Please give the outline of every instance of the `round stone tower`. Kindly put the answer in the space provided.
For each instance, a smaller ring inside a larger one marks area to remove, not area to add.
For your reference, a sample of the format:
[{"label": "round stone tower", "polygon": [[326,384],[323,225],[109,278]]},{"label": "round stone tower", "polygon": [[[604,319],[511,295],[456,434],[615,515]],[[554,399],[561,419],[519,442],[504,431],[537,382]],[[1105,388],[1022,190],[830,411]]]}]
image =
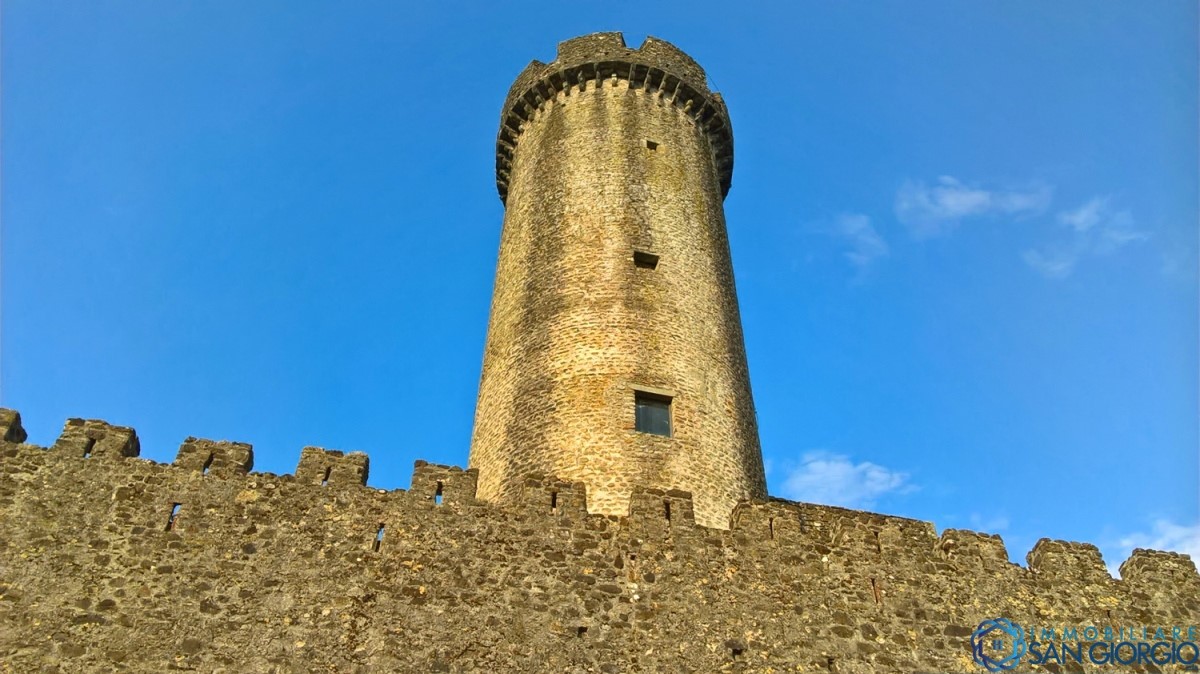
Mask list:
[{"label": "round stone tower", "polygon": [[723,100],[707,89],[705,73],[695,61],[669,43],[651,37],[637,50],[627,48],[620,33],[600,33],[562,42],[553,63],[531,62],[518,77],[504,104],[497,144],[497,186],[506,208],[469,464],[479,470],[479,497],[500,502],[519,496],[525,475],[540,473],[585,483],[591,513],[625,515],[635,486],[692,491],[697,523],[727,529],[732,508],[739,500],[767,495],[723,211],[723,199],[730,187],[733,160],[731,126]]}]

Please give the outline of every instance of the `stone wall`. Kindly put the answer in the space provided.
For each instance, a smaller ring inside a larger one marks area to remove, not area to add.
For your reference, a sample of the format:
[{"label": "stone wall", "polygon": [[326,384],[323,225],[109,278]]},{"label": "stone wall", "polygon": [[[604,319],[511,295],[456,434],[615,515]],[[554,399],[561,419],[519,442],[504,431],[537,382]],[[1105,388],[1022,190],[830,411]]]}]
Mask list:
[{"label": "stone wall", "polygon": [[[295,476],[254,473],[249,445],[188,438],[173,466],[142,460],[134,431],[96,421],[71,420],[53,448],[25,445],[18,414],[0,409],[0,672],[704,672],[982,672],[971,660],[968,635],[983,618],[1006,617],[1026,625],[1170,626],[1200,624],[1200,575],[1185,555],[1138,550],[1122,566],[1122,580],[1113,580],[1093,545],[1041,540],[1028,555],[1028,569],[1010,563],[1000,537],[950,529],[938,536],[929,522],[772,499],[742,502],[731,514],[728,529],[698,527],[687,492],[635,489],[627,517],[589,515],[581,484],[535,476],[524,480],[520,497],[500,506],[476,500],[476,472],[418,462],[409,491],[366,488],[367,457],[306,447]],[[1128,666],[1113,671],[1160,671]]]},{"label": "stone wall", "polygon": [[[480,497],[494,502],[519,498],[523,477],[540,472],[588,484],[590,510],[603,514],[625,513],[635,485],[691,491],[700,523],[723,527],[728,513],[740,499],[767,495],[723,210],[732,167],[732,138],[724,108],[705,86],[703,70],[677,48],[649,37],[639,50],[627,49],[618,33],[606,33],[565,41],[552,64],[533,64],[519,78],[505,107],[498,144],[498,175],[506,208],[469,464],[480,469]],[[671,397],[672,437],[635,432],[635,394],[637,390]],[[652,267],[635,263],[636,252],[656,256]]]}]

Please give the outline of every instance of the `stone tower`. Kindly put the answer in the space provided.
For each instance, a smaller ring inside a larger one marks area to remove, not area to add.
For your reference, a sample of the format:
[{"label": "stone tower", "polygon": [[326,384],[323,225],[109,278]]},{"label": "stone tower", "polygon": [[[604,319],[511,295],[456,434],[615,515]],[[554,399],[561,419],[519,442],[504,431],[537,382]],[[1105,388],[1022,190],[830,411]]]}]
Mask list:
[{"label": "stone tower", "polygon": [[526,475],[541,473],[584,483],[591,513],[625,515],[635,486],[692,492],[697,523],[727,529],[732,508],[741,499],[767,496],[723,211],[723,200],[730,187],[733,161],[731,127],[723,99],[708,90],[702,67],[673,45],[651,37],[637,50],[627,48],[620,33],[599,33],[562,42],[553,63],[530,62],[513,85],[503,107],[497,143],[497,186],[506,208],[469,464],[479,470],[479,497],[500,502],[518,497]]}]

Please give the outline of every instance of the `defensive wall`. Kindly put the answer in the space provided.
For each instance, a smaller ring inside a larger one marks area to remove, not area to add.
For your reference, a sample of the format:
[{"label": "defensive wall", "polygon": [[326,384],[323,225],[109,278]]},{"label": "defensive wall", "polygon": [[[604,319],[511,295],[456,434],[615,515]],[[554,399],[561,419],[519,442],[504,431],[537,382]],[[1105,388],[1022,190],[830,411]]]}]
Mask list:
[{"label": "defensive wall", "polygon": [[[972,660],[968,636],[981,620],[1002,616],[1026,625],[1200,625],[1200,577],[1189,557],[1136,549],[1113,580],[1093,545],[1043,539],[1027,554],[1028,568],[1012,564],[1000,537],[961,530],[936,531],[930,522],[775,499],[740,503],[725,529],[696,526],[688,493],[639,489],[625,517],[589,515],[581,486],[547,477],[527,479],[520,502],[495,505],[475,500],[476,472],[417,462],[410,490],[369,489],[367,455],[304,448],[295,475],[253,473],[250,445],[188,438],[172,465],[143,460],[134,430],[93,420],[70,419],[53,447],[29,445],[16,412],[0,409],[0,672],[792,672],[983,672]],[[1081,671],[1051,665],[1018,671]],[[1183,671],[1138,666],[1119,671]]]}]

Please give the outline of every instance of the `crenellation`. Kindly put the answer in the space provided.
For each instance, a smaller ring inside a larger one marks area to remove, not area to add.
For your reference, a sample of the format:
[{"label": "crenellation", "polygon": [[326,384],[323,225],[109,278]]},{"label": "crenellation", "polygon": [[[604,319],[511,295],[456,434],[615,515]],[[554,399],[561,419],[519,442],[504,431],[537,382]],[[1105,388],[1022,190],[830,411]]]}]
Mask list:
[{"label": "crenellation", "polygon": [[[611,31],[562,41],[552,62],[531,61],[514,81],[502,106],[494,175],[505,213],[468,468],[415,462],[409,490],[366,488],[370,458],[364,453],[303,447],[293,476],[254,472],[250,444],[187,437],[170,465],[142,459],[135,430],[96,420],[70,419],[51,451],[27,443],[18,412],[0,408],[0,672],[449,672],[886,672],[975,671],[984,640],[1001,649],[1000,632],[982,633],[1005,617],[1045,643],[1080,626],[1169,627],[1176,642],[1200,625],[1200,575],[1187,555],[1136,549],[1114,581],[1093,545],[1043,539],[1028,553],[1029,569],[1011,563],[1000,536],[954,529],[938,534],[932,522],[769,497],[741,328],[723,204],[732,182],[733,139],[728,108],[698,63],[674,45],[650,36],[635,50]],[[1069,661],[1040,666],[1033,671],[1078,671]]]},{"label": "crenellation", "polygon": [[297,481],[324,486],[339,486],[346,485],[365,486],[369,475],[369,457],[360,451],[347,453],[310,446],[302,449],[301,456],[295,474]]},{"label": "crenellation", "polygon": [[1026,556],[1028,568],[1035,573],[1050,576],[1086,579],[1091,582],[1103,582],[1111,579],[1098,548],[1093,544],[1041,538]]},{"label": "crenellation", "polygon": [[622,55],[628,51],[621,32],[602,32],[577,37],[560,42],[557,47],[556,62],[564,63],[613,55]]},{"label": "crenellation", "polygon": [[52,449],[83,458],[104,457],[137,457],[140,453],[140,444],[135,431],[131,428],[113,425],[103,421],[74,418],[67,420],[63,430]]},{"label": "crenellation", "polygon": [[1000,535],[957,529],[946,529],[937,540],[936,548],[945,558],[955,563],[977,571],[994,571],[1013,566],[1009,559],[1008,551]]},{"label": "crenellation", "polygon": [[802,541],[805,533],[805,524],[800,510],[796,504],[778,499],[769,500],[746,500],[739,502],[732,512],[730,520],[730,529],[744,541],[752,542],[773,541],[780,545]]},{"label": "crenellation", "polygon": [[503,105],[496,147],[496,167],[497,187],[502,201],[507,202],[516,149],[527,124],[548,101],[555,100],[560,92],[569,98],[575,90],[582,92],[597,89],[602,80],[621,80],[628,84],[627,91],[644,91],[666,101],[689,117],[709,139],[713,164],[723,198],[731,187],[733,162],[733,139],[726,106],[718,94],[709,91],[704,71],[695,60],[669,42],[648,36],[639,49],[626,48],[622,33],[598,33],[568,40],[559,44],[556,59],[548,64],[535,60],[530,62],[517,77],[510,89]]},{"label": "crenellation", "polygon": [[478,470],[474,469],[465,470],[459,467],[427,463],[418,459],[415,463],[409,493],[421,500],[431,502],[436,505],[449,504],[470,504],[475,502],[478,479]]},{"label": "crenellation", "polygon": [[[0,636],[0,661],[25,672],[46,657],[58,658],[66,671],[163,671],[168,663],[198,671],[270,671],[302,657],[307,669],[425,671],[472,644],[519,644],[529,661],[475,659],[476,667],[501,671],[572,671],[599,654],[643,671],[671,671],[683,656],[700,671],[715,671],[749,653],[779,672],[812,659],[816,642],[841,671],[958,671],[971,629],[984,618],[1004,616],[1027,624],[1200,625],[1200,575],[1187,555],[1138,550],[1122,566],[1122,581],[1108,578],[1094,545],[1043,540],[1029,553],[1030,571],[1008,563],[1004,543],[995,535],[949,529],[936,538],[930,522],[776,499],[745,499],[731,511],[729,530],[696,525],[689,492],[637,487],[626,517],[587,515],[583,484],[530,473],[518,502],[489,504],[474,500],[477,471],[417,462],[411,490],[329,489],[319,467],[330,461],[366,462],[366,456],[305,448],[295,476],[248,472],[250,446],[188,438],[173,465],[140,460],[86,462],[70,453],[3,441],[0,450]],[[116,653],[111,646],[132,633],[140,641],[137,652]],[[290,646],[267,652],[248,645],[282,640]],[[94,421],[88,428],[103,436],[111,426]],[[440,482],[445,509],[431,505]],[[636,639],[638,666],[627,658]],[[205,480],[196,475],[213,454]]]},{"label": "crenellation", "polygon": [[630,524],[668,533],[674,530],[694,528],[696,523],[692,493],[674,489],[667,490],[640,486],[633,488],[630,500],[628,519]]},{"label": "crenellation", "polygon": [[1177,587],[1191,586],[1198,589],[1196,597],[1200,602],[1200,579],[1195,562],[1186,554],[1137,548],[1133,550],[1129,558],[1122,563],[1119,568],[1121,579],[1139,585],[1173,585]]},{"label": "crenellation", "polygon": [[26,431],[22,427],[20,414],[17,411],[0,408],[0,440],[12,443],[21,443],[26,441],[27,437]]},{"label": "crenellation", "polygon": [[586,488],[583,483],[567,481],[536,473],[525,476],[521,501],[530,511],[547,513],[551,515],[581,518],[587,516]]},{"label": "crenellation", "polygon": [[253,466],[253,453],[251,444],[227,441],[214,441],[192,437],[188,437],[181,445],[173,465],[184,470],[200,472],[201,474],[224,478],[245,475],[251,471]]}]

